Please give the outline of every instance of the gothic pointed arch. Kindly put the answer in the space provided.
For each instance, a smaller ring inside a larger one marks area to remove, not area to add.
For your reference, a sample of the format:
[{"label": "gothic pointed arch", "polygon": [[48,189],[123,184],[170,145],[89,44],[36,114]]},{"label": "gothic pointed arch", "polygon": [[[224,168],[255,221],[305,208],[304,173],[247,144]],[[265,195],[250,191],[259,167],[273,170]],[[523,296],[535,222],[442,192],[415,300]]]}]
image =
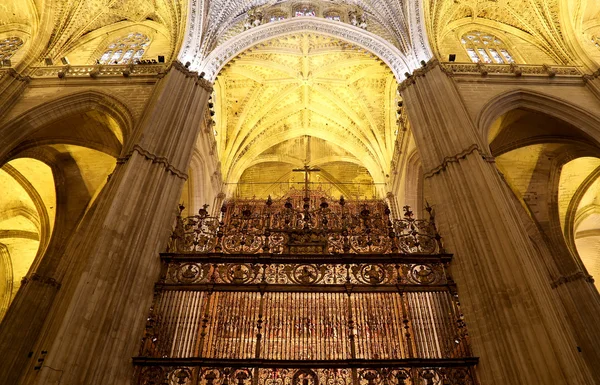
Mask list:
[{"label": "gothic pointed arch", "polygon": [[[218,39],[231,27],[232,23],[241,22],[245,14],[254,8],[267,4],[266,0],[259,0],[248,4],[237,1],[229,1],[226,6],[216,2],[211,3],[206,1],[190,2],[189,15],[186,34],[178,58],[183,63],[190,61],[195,65],[203,61],[213,48],[214,40]],[[424,21],[425,21],[424,11],[421,1],[411,1],[404,4],[390,4],[386,2],[371,2],[360,0],[355,5],[371,15],[392,38],[398,40],[404,54],[412,58],[408,61],[409,72],[418,67],[421,60],[429,60],[432,56]],[[278,13],[272,21],[284,21],[285,16]],[[335,2],[327,3],[328,7],[335,6]],[[400,71],[399,75],[405,73]]]},{"label": "gothic pointed arch", "polygon": [[194,58],[191,67],[203,73],[206,78],[212,81],[223,67],[233,58],[242,52],[268,40],[294,34],[311,33],[332,37],[346,41],[359,47],[379,57],[393,72],[398,81],[404,78],[404,74],[417,66],[416,59],[408,56],[391,44],[378,36],[354,26],[341,24],[327,19],[307,18],[293,18],[279,22],[265,24],[243,32],[215,49],[205,58]]},{"label": "gothic pointed arch", "polygon": [[101,132],[90,130],[80,133],[81,139],[90,138],[100,146],[112,146],[113,151],[122,151],[123,145],[130,137],[133,129],[134,119],[132,114],[127,106],[119,100],[102,92],[90,90],[71,94],[48,102],[28,110],[13,118],[0,128],[4,132],[9,133],[2,139],[3,151],[0,160],[6,158],[21,142],[26,141],[29,137],[50,124],[75,116],[90,112],[99,113],[112,119],[105,125],[108,130]]},{"label": "gothic pointed arch", "polygon": [[520,108],[540,112],[569,123],[581,129],[582,132],[589,136],[594,144],[600,143],[600,136],[597,132],[597,128],[600,124],[600,116],[589,111],[566,100],[536,91],[524,89],[515,89],[500,94],[488,100],[479,112],[475,119],[475,123],[483,140],[487,141],[490,135],[494,120],[512,110]]}]

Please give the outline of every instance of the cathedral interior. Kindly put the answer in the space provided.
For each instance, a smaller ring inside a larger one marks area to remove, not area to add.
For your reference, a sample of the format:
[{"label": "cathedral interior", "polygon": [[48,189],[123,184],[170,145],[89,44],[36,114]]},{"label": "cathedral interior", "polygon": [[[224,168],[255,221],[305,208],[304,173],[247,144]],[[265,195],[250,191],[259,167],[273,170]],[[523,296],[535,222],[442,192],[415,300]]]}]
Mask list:
[{"label": "cathedral interior", "polygon": [[0,385],[89,385],[112,384],[167,385],[600,385],[600,217],[600,1],[589,0],[0,0]]}]

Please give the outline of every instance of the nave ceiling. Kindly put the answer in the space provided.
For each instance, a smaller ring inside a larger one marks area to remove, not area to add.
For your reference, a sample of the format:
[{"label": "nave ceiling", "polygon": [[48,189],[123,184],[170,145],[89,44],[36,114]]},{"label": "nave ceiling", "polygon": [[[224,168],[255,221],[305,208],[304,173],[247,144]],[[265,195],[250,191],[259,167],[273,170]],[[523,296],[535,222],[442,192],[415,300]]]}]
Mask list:
[{"label": "nave ceiling", "polygon": [[24,33],[23,40],[33,40],[30,50],[35,64],[48,57],[59,63],[61,57],[68,55],[75,59],[75,64],[89,64],[93,61],[89,57],[78,55],[76,51],[91,42],[93,47],[86,52],[89,56],[99,49],[103,49],[110,41],[131,31],[140,31],[152,36],[160,47],[159,53],[171,58],[175,57],[186,27],[188,2],[177,0],[4,0],[0,6],[0,33],[10,29]]},{"label": "nave ceiling", "polygon": [[330,183],[342,180],[353,180],[359,173],[347,174],[346,167],[354,170],[360,165],[370,182],[383,183],[388,173],[395,143],[396,117],[396,81],[389,68],[372,55],[354,46],[336,39],[306,33],[274,39],[251,49],[232,60],[220,73],[215,84],[214,102],[215,114],[215,131],[224,179],[226,183],[249,182],[248,169],[276,163],[282,164],[278,172],[269,172],[267,180],[280,182],[299,179],[290,173],[293,168],[302,168],[305,164],[322,168]]}]

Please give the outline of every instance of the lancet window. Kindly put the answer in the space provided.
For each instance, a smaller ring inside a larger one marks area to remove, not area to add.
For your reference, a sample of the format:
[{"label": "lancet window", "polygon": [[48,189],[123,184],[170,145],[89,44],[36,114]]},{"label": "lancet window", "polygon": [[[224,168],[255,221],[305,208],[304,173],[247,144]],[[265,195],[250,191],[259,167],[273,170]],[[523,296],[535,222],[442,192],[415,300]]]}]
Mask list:
[{"label": "lancet window", "polygon": [[473,63],[481,62],[486,63],[507,64],[514,63],[515,61],[512,55],[502,41],[493,35],[477,31],[476,31],[465,34],[462,38],[461,41]]},{"label": "lancet window", "polygon": [[304,16],[314,16],[316,15],[315,10],[309,7],[301,6],[303,7],[296,8],[294,11],[294,15],[295,17]]},{"label": "lancet window", "polygon": [[272,22],[284,20],[286,19],[285,13],[277,11],[279,12],[274,12],[270,14],[268,18],[269,22]]},{"label": "lancet window", "polygon": [[20,49],[24,42],[18,37],[9,37],[4,39],[0,40],[0,61],[9,59]]},{"label": "lancet window", "polygon": [[131,33],[126,36],[118,39],[110,43],[99,60],[99,64],[123,64],[136,63],[140,61],[150,43],[150,39],[146,35],[139,33]]},{"label": "lancet window", "polygon": [[340,13],[336,11],[329,11],[324,14],[324,17],[329,20],[340,21],[341,19]]}]

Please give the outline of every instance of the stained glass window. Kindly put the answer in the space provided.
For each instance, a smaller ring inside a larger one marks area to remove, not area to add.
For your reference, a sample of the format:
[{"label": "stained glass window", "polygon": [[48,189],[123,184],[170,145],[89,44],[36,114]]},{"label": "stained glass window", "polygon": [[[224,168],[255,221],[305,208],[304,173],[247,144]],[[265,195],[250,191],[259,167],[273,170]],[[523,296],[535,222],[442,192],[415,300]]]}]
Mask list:
[{"label": "stained glass window", "polygon": [[278,21],[285,20],[286,16],[281,12],[277,11],[275,12],[270,14],[268,18],[269,22],[273,22]]},{"label": "stained glass window", "polygon": [[296,9],[294,13],[294,16],[298,17],[299,16],[314,16],[316,15],[314,10],[309,8],[298,8],[300,9]]},{"label": "stained glass window", "polygon": [[325,13],[325,18],[329,20],[340,21],[341,19],[341,18],[338,12],[333,11]]},{"label": "stained glass window", "polygon": [[0,40],[0,61],[10,59],[18,50],[23,44],[23,41],[18,37],[8,37]]},{"label": "stained glass window", "polygon": [[118,39],[108,45],[105,51],[99,60],[99,64],[126,64],[139,62],[150,43],[150,39],[146,35],[139,33],[131,33],[126,36]]},{"label": "stained glass window", "polygon": [[472,62],[477,62],[503,64],[515,63],[513,56],[509,53],[508,49],[500,39],[490,34],[475,31],[467,34],[462,37],[461,42],[465,48]]}]

